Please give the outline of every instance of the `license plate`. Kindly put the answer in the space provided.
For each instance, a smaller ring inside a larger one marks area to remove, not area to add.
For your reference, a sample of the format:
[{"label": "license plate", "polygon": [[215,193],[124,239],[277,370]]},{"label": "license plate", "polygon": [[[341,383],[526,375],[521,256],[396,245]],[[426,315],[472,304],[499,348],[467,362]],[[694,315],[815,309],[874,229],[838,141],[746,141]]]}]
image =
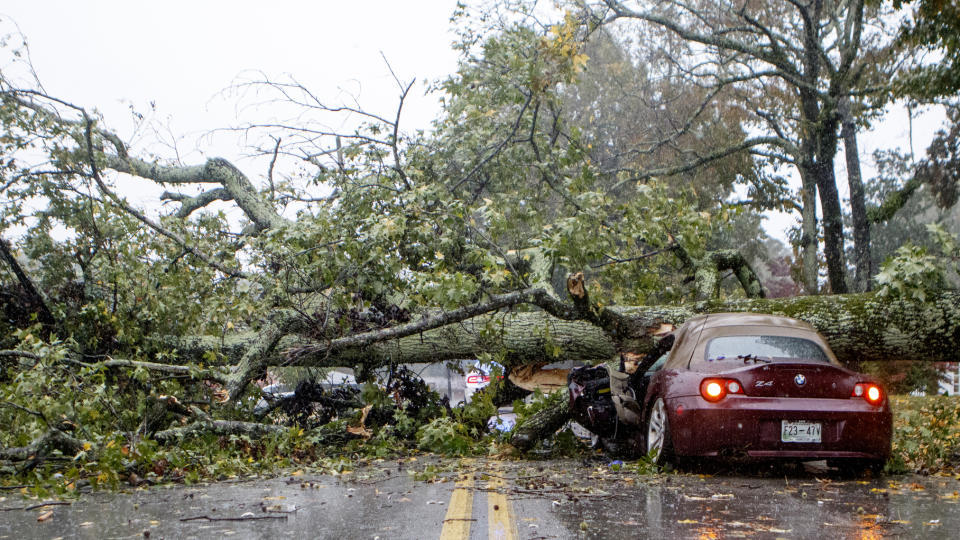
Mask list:
[{"label": "license plate", "polygon": [[792,421],[782,420],[781,438],[782,442],[811,443],[821,443],[821,436],[822,426],[820,422],[797,421]]}]

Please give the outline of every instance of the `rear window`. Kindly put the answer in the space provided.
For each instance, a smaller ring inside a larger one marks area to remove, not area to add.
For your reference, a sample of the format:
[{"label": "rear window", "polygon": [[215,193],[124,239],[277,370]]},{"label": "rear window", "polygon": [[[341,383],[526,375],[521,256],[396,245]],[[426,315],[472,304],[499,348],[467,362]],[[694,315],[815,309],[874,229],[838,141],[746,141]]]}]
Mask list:
[{"label": "rear window", "polygon": [[706,348],[705,361],[710,362],[729,360],[737,360],[748,361],[752,359],[761,362],[777,362],[802,360],[829,363],[829,358],[819,345],[810,340],[797,337],[769,335],[745,335],[741,336],[728,336],[716,337],[709,342]]}]

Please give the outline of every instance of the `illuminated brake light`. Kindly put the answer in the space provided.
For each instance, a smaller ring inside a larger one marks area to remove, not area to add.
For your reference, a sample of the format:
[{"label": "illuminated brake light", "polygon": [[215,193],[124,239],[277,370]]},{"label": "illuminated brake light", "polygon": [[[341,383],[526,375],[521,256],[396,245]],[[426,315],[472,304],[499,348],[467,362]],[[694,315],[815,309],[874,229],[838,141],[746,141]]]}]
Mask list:
[{"label": "illuminated brake light", "polygon": [[853,397],[860,397],[864,399],[869,403],[873,405],[878,405],[882,401],[883,393],[879,386],[869,383],[858,383],[854,386]]},{"label": "illuminated brake light", "polygon": [[712,378],[703,380],[700,387],[701,396],[708,401],[715,402],[719,401],[724,398],[727,394],[743,394],[742,387],[738,381],[731,379]]}]

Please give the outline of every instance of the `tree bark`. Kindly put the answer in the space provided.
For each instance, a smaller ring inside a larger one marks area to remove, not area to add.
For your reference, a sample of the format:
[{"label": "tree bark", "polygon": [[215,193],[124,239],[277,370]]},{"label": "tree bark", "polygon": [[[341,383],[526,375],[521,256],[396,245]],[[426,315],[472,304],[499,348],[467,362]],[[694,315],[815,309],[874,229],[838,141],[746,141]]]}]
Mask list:
[{"label": "tree bark", "polygon": [[[665,325],[676,325],[699,313],[726,312],[753,312],[785,315],[809,322],[826,337],[840,360],[846,363],[910,359],[924,361],[955,361],[960,345],[960,292],[950,291],[929,296],[925,302],[882,296],[874,293],[769,299],[749,299],[727,302],[708,302],[682,306],[609,306],[622,321],[616,333],[610,333],[589,322],[562,320],[541,311],[485,314],[454,324],[395,339],[389,339],[330,352],[320,342],[298,336],[286,336],[277,342],[273,352],[263,357],[264,365],[290,365],[324,367],[355,366],[371,369],[395,363],[433,362],[474,358],[483,353],[502,352],[506,367],[545,361],[578,360],[588,362],[606,361],[622,351],[644,353],[654,345],[653,335]],[[204,353],[214,350],[224,355],[228,362],[237,363],[257,335],[235,335],[221,348],[216,338],[192,338],[182,341],[178,350],[183,361],[202,361]],[[308,354],[288,355],[291,348],[302,352],[305,345],[321,346]]]},{"label": "tree bark", "polygon": [[182,427],[173,428],[157,432],[152,436],[155,440],[166,443],[173,442],[191,436],[208,434],[225,435],[247,435],[255,438],[274,433],[280,433],[289,429],[285,426],[252,422],[217,420],[204,421],[200,420]]},{"label": "tree bark", "polygon": [[872,276],[870,245],[870,222],[867,216],[864,189],[861,172],[856,128],[848,99],[841,103],[842,126],[841,133],[844,143],[848,182],[850,190],[850,201],[853,230],[855,274],[853,292],[864,292],[870,290],[870,280]]},{"label": "tree bark", "polygon": [[810,295],[819,294],[818,275],[818,225],[816,205],[817,190],[815,181],[810,178],[810,174],[801,169],[800,174],[802,182],[801,193],[801,235],[799,243],[801,266],[801,277],[805,294]]},{"label": "tree bark", "polygon": [[[816,183],[822,214],[824,253],[826,260],[828,281],[831,294],[847,294],[842,213],[835,177],[834,160],[837,150],[837,133],[839,125],[839,116],[832,103],[821,103],[819,96],[806,89],[801,91],[801,112],[803,122],[807,125],[802,138],[807,139],[804,144],[809,153],[804,163]],[[819,69],[819,58],[808,62],[810,69]]]},{"label": "tree bark", "polygon": [[537,441],[547,437],[565,424],[570,419],[570,404],[565,395],[557,401],[555,406],[546,407],[515,427],[510,439],[512,445],[522,450],[529,450]]},{"label": "tree bark", "polygon": [[232,199],[244,212],[258,232],[270,228],[277,228],[290,223],[277,213],[272,204],[262,198],[250,180],[230,162],[221,158],[210,158],[204,165],[184,166],[166,166],[148,162],[122,154],[120,155],[104,155],[106,167],[115,171],[145,178],[164,184],[181,184],[214,183],[220,184],[224,190],[213,190],[213,193],[194,198],[184,204],[188,213],[199,208],[200,202],[207,204],[215,200],[227,198]]},{"label": "tree bark", "polygon": [[822,162],[818,163],[815,169],[816,173],[818,190],[823,214],[824,248],[830,292],[834,294],[844,294],[848,292],[846,281],[846,271],[842,215],[842,209],[840,204],[831,154],[829,164]]},{"label": "tree bark", "polygon": [[16,461],[35,460],[40,460],[51,455],[55,451],[59,451],[66,457],[72,457],[83,449],[83,442],[55,428],[51,428],[26,447],[0,448],[0,460]]},{"label": "tree bark", "polygon": [[277,311],[272,314],[256,338],[244,351],[242,356],[232,370],[227,380],[227,387],[231,399],[236,401],[252,380],[262,378],[265,373],[269,358],[273,353],[275,348],[283,337],[297,330],[297,325],[302,321],[299,313],[288,311]]},{"label": "tree bark", "polygon": [[710,252],[702,259],[696,262],[695,280],[698,300],[714,300],[719,298],[722,277],[721,273],[728,270],[732,271],[737,278],[747,298],[764,298],[765,296],[761,283],[755,273],[741,253],[735,250],[721,250]]},{"label": "tree bark", "polygon": [[843,126],[840,131],[843,138],[843,149],[847,159],[847,182],[850,186],[850,213],[853,220],[853,262],[855,270],[853,292],[865,292],[870,290],[870,279],[873,275],[870,254],[870,221],[867,217],[867,206],[863,189],[863,178],[860,172],[860,153],[857,143],[857,130],[849,111],[845,109],[843,117]]}]

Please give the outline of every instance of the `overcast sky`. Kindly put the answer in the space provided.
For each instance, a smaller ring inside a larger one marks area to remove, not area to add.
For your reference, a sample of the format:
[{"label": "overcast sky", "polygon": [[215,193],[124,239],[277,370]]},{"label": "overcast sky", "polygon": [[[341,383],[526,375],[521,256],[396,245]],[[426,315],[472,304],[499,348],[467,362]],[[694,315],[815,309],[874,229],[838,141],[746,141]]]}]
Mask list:
[{"label": "overcast sky", "polygon": [[365,106],[392,117],[399,93],[384,58],[403,81],[418,79],[405,108],[405,122],[409,130],[426,127],[438,111],[436,96],[425,98],[425,81],[433,81],[453,72],[457,65],[449,19],[455,7],[456,0],[418,0],[414,2],[387,0],[256,1],[168,0],[157,2],[119,1],[35,0],[0,3],[3,33],[10,32],[12,19],[28,40],[33,63],[47,92],[86,107],[95,107],[105,114],[107,124],[117,130],[129,129],[129,105],[144,113],[154,101],[160,117],[170,116],[170,127],[176,134],[196,134],[235,122],[236,111],[217,94],[247,70],[260,70],[273,78],[291,74],[319,95],[332,101],[356,98]]},{"label": "overcast sky", "polygon": [[[384,56],[401,80],[418,80],[404,109],[403,127],[408,131],[427,127],[439,111],[437,95],[425,96],[426,82],[439,80],[455,70],[457,57],[451,46],[454,39],[449,20],[457,0],[248,1],[168,0],[158,2],[50,0],[8,1],[0,3],[0,33],[10,33],[12,19],[28,39],[34,65],[48,93],[103,112],[107,125],[128,138],[133,132],[129,107],[147,113],[150,102],[156,103],[156,122],[178,137],[177,146],[186,162],[196,162],[208,155],[224,155],[245,168],[239,145],[223,140],[198,139],[211,129],[238,124],[235,100],[218,94],[247,70],[260,70],[274,78],[290,73],[326,101],[351,101],[355,96],[363,107],[389,117],[396,109],[398,90],[384,60]],[[872,174],[868,157],[875,149],[899,146],[906,150],[909,124],[902,108],[860,139],[866,179]],[[922,154],[943,114],[914,122],[914,149]],[[771,221],[770,232],[780,237],[794,217],[780,217]],[[842,153],[838,155],[838,187],[845,198],[847,191]],[[250,176],[262,176],[259,165]]]}]

